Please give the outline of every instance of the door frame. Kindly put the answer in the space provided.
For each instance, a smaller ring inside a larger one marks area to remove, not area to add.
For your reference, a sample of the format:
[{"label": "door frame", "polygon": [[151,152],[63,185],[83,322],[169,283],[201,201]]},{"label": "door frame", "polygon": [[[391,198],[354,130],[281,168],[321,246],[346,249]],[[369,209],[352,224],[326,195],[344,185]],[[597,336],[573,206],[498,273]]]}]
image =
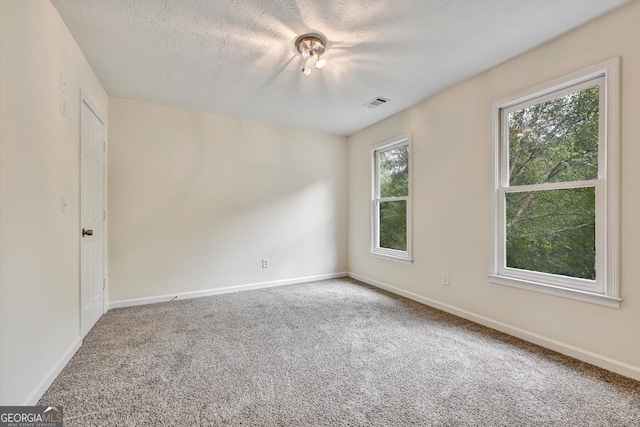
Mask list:
[{"label": "door frame", "polygon": [[107,122],[103,115],[91,100],[85,91],[81,87],[80,91],[79,125],[79,175],[78,198],[79,202],[78,207],[78,217],[79,224],[78,229],[79,267],[78,271],[79,285],[79,336],[83,340],[82,331],[82,277],[81,273],[82,263],[82,237],[79,232],[82,228],[82,216],[81,212],[82,204],[82,164],[83,160],[82,155],[82,104],[85,104],[104,126],[104,133],[105,145],[103,167],[104,196],[103,204],[105,213],[105,218],[103,222],[103,253],[104,275],[105,285],[103,291],[103,309],[102,314],[106,313],[109,307],[108,300],[108,289],[109,285],[108,274],[108,215],[106,215],[108,211],[107,198],[108,191],[107,170],[108,166],[107,163],[108,131]]}]

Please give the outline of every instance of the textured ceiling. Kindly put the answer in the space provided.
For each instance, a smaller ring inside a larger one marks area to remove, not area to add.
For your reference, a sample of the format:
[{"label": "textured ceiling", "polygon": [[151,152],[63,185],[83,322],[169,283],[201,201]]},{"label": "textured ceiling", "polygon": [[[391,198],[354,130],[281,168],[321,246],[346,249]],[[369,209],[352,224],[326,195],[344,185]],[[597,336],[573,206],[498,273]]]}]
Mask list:
[{"label": "textured ceiling", "polygon": [[[107,91],[109,95],[275,123],[311,130],[348,135],[410,106],[430,96],[574,28],[631,0],[223,0],[52,0]],[[299,72],[300,58],[295,56],[293,41],[297,36],[313,30],[323,33],[330,40],[326,67],[306,77]],[[392,101],[373,110],[362,106],[377,95]]]}]

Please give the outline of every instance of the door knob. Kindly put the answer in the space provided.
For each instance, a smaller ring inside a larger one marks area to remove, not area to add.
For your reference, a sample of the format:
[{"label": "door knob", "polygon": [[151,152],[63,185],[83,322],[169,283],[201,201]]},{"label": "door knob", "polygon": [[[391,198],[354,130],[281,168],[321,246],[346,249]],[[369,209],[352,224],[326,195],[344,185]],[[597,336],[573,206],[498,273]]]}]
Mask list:
[{"label": "door knob", "polygon": [[89,229],[88,230],[82,229],[82,237],[86,236],[89,235],[87,236],[92,236],[93,234],[93,230]]}]

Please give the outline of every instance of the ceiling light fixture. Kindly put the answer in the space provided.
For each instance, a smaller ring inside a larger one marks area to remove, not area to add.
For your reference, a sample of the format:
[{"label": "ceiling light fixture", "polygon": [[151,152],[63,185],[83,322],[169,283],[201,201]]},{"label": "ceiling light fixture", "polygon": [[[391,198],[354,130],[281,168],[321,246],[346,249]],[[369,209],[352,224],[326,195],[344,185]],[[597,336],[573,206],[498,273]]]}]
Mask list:
[{"label": "ceiling light fixture", "polygon": [[300,72],[306,75],[310,75],[312,69],[305,64],[309,58],[316,57],[315,68],[320,69],[326,65],[326,60],[320,57],[325,53],[327,44],[326,40],[322,35],[315,33],[309,33],[298,37],[295,41],[295,46],[301,57],[301,61]]}]

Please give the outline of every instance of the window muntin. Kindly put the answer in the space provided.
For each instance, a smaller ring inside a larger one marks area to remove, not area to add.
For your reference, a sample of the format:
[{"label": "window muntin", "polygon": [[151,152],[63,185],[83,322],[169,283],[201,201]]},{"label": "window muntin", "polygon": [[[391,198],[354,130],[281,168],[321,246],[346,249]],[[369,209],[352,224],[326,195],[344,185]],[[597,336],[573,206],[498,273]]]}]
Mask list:
[{"label": "window muntin", "polygon": [[618,292],[618,182],[619,58],[609,60],[494,103],[495,179],[494,207],[495,211],[494,238],[490,276],[491,282],[614,307],[620,307]]},{"label": "window muntin", "polygon": [[410,260],[410,174],[410,156],[409,135],[381,144],[373,149],[372,245],[371,251],[373,254],[386,256],[396,259]]}]

